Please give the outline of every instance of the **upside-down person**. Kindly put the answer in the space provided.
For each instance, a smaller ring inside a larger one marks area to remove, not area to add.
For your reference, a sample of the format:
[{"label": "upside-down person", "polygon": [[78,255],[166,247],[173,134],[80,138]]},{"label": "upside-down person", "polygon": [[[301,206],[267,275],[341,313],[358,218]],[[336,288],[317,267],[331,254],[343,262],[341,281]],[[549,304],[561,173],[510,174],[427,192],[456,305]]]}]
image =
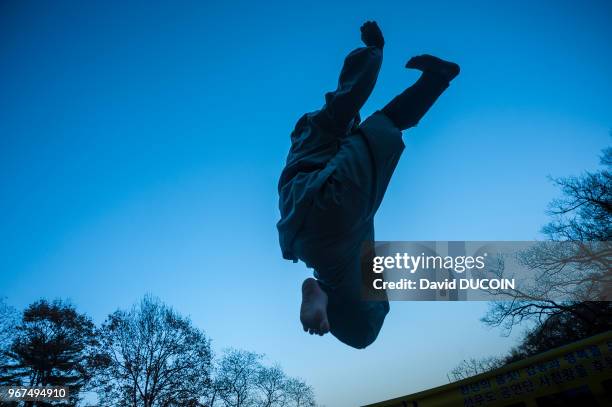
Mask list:
[{"label": "upside-down person", "polygon": [[321,109],[302,115],[291,135],[291,147],[279,183],[281,220],[277,224],[283,258],[295,261],[301,260],[314,271],[314,277],[303,281],[300,318],[304,331],[320,335],[330,332],[342,342],[356,348],[364,348],[374,342],[389,310],[389,301],[367,301],[362,299],[361,256],[363,242],[374,241],[374,218],[403,150],[402,131],[415,126],[459,73],[459,65],[428,55],[414,56],[405,66],[422,72],[419,80],[361,123],[359,112],[373,90],[382,62],[384,38],[376,22],[366,22],[361,28],[361,38],[366,46],[352,51],[345,59],[336,90],[325,94],[325,103]]}]

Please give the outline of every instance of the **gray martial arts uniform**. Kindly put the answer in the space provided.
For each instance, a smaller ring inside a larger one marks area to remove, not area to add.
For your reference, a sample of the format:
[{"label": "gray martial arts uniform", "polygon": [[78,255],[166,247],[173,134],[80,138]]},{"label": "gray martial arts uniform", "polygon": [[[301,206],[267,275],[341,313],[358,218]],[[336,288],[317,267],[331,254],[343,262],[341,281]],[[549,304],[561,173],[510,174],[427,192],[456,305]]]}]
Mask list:
[{"label": "gray martial arts uniform", "polygon": [[344,343],[357,348],[364,348],[376,339],[389,308],[388,301],[363,301],[361,268],[361,256],[363,243],[374,240],[374,218],[404,147],[401,132],[385,114],[377,112],[359,125],[358,113],[373,89],[382,61],[382,50],[374,46],[354,50],[345,60],[337,90],[326,94],[326,103],[320,110],[302,115],[291,135],[291,148],[279,184],[281,220],[277,224],[283,257],[294,261],[301,260],[315,271],[315,276],[328,295],[328,316],[332,334]]}]

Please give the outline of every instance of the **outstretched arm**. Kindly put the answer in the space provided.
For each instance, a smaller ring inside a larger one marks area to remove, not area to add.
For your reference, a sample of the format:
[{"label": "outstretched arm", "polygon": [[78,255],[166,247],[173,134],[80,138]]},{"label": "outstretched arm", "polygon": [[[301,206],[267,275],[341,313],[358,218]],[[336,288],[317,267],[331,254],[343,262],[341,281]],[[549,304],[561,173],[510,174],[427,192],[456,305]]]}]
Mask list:
[{"label": "outstretched arm", "polygon": [[384,46],[384,38],[381,31],[376,22],[368,21],[361,26],[361,38],[366,46],[352,51],[345,59],[336,90],[325,95],[326,103],[324,109],[338,131],[347,131],[351,121],[356,117],[370,95],[375,85],[382,62],[382,50]]}]

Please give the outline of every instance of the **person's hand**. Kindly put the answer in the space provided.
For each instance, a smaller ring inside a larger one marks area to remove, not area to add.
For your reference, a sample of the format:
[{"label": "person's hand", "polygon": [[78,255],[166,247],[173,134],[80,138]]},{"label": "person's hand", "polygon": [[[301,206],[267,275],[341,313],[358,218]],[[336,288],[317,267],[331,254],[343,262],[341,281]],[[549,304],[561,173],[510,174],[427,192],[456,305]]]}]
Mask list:
[{"label": "person's hand", "polygon": [[372,21],[367,21],[360,27],[361,34],[361,38],[363,42],[366,46],[374,46],[382,49],[384,46],[384,38],[382,33],[376,22]]}]

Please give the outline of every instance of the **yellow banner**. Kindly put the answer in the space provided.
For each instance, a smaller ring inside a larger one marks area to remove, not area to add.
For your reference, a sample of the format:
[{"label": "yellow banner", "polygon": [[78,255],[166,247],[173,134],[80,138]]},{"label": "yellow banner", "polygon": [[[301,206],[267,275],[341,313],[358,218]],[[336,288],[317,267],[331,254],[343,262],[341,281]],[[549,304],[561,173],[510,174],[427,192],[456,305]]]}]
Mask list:
[{"label": "yellow banner", "polygon": [[410,395],[369,405],[365,407],[443,407],[447,406],[470,407],[484,406],[493,407],[602,406],[612,406],[612,330],[508,365],[497,369],[456,382]]}]

